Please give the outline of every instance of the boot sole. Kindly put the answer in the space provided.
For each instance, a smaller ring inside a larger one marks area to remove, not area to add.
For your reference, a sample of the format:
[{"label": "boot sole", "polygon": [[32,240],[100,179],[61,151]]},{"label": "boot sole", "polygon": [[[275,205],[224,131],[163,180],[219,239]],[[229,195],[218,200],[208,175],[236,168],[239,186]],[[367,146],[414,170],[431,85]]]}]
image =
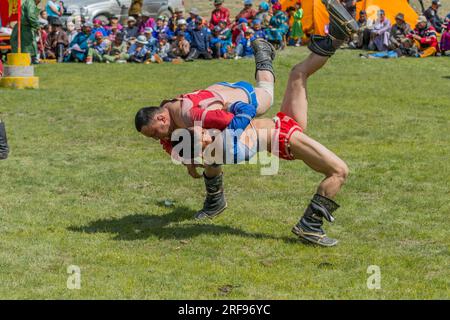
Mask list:
[{"label": "boot sole", "polygon": [[196,214],[195,219],[198,220],[203,220],[207,218],[212,219],[218,216],[222,213],[227,209],[227,202],[224,207],[219,211],[218,211],[212,215],[205,214],[204,216],[198,217]]},{"label": "boot sole", "polygon": [[299,237],[301,241],[305,242],[308,244],[312,244],[324,247],[332,247],[337,245],[338,243],[338,241],[336,240],[332,243],[326,243],[320,242],[320,237],[319,239],[307,236],[304,235],[301,230],[296,227],[293,227],[292,232],[293,233],[298,237]]}]

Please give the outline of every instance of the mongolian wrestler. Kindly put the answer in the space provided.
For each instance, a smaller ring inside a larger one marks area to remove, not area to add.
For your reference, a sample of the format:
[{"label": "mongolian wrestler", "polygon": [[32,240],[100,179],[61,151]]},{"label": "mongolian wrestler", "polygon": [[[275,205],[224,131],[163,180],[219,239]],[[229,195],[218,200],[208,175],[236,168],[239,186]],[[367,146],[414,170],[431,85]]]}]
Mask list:
[{"label": "mongolian wrestler", "polygon": [[[194,122],[201,121],[203,128],[208,129],[212,128],[221,130],[225,129],[233,117],[227,110],[232,103],[242,101],[253,105],[259,115],[266,113],[273,103],[275,76],[273,66],[273,61],[275,57],[275,51],[272,45],[263,39],[253,41],[252,46],[255,53],[256,71],[255,75],[257,84],[255,88],[249,83],[243,81],[236,83],[221,82],[213,85],[204,90],[182,95],[174,99],[163,101],[159,107],[146,107],[138,111],[135,118],[135,123],[137,131],[149,138],[159,139],[164,149],[170,154],[172,149],[170,138],[172,134],[176,129],[193,127]],[[197,213],[196,217],[214,216],[225,210],[227,204],[223,194],[213,190],[223,190],[222,169],[220,165],[206,166],[203,175],[207,192],[203,208]],[[189,174],[195,178],[200,178],[195,165],[186,164]]]},{"label": "mongolian wrestler", "polygon": [[[234,115],[226,130],[219,132],[202,128],[200,130],[191,129],[190,154],[195,154],[195,150],[199,149],[210,155],[220,154],[221,158],[208,159],[207,163],[213,163],[232,164],[248,160],[260,150],[268,150],[280,158],[286,160],[301,160],[313,170],[321,173],[325,176],[300,220],[292,230],[297,236],[306,241],[324,246],[335,246],[338,241],[328,237],[323,229],[323,220],[334,222],[333,214],[340,206],[332,200],[346,181],[349,170],[345,162],[331,151],[318,142],[306,135],[308,104],[306,87],[308,78],[325,65],[329,58],[350,34],[358,29],[352,18],[339,9],[335,1],[324,1],[329,9],[331,21],[330,32],[332,39],[319,37],[311,43],[310,48],[313,52],[307,59],[292,69],[283,102],[280,111],[274,119],[262,119],[252,120],[256,112],[251,105],[241,102],[235,103],[229,109]],[[212,146],[220,146],[223,150],[219,153],[207,149]],[[173,144],[176,150],[180,140],[175,140]],[[337,11],[341,15],[339,19],[333,18]],[[184,152],[172,156],[181,156],[185,159]],[[195,147],[200,140],[202,146]],[[335,6],[340,10],[335,10]]]}]

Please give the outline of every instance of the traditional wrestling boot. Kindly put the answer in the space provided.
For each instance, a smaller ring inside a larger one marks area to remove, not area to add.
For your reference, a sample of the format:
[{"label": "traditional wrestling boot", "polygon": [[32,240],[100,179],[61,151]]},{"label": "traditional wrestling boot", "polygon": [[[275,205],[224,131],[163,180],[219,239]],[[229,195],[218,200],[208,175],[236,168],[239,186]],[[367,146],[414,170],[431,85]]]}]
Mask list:
[{"label": "traditional wrestling boot", "polygon": [[276,57],[276,53],[275,49],[272,44],[267,41],[263,39],[255,39],[251,44],[255,55],[256,71],[255,76],[258,71],[263,71],[263,70],[271,72],[275,79],[275,75],[273,67],[273,61]]},{"label": "traditional wrestling boot", "polygon": [[328,247],[335,246],[338,242],[337,240],[327,237],[322,227],[323,223],[323,218],[330,222],[334,221],[332,213],[338,209],[339,205],[332,200],[318,194],[315,194],[299,223],[291,231],[302,239],[315,244]]},{"label": "traditional wrestling boot", "polygon": [[9,149],[7,141],[6,131],[4,123],[0,120],[0,160],[6,159],[8,157]]},{"label": "traditional wrestling boot", "polygon": [[196,213],[195,218],[197,219],[212,218],[218,215],[224,211],[227,207],[227,203],[224,195],[223,184],[223,173],[218,176],[211,178],[206,177],[204,173],[204,179],[207,193],[203,208],[203,209]]},{"label": "traditional wrestling boot", "polygon": [[308,46],[311,51],[321,56],[331,57],[336,51],[352,34],[357,32],[359,28],[358,24],[338,0],[321,0],[329,13],[330,22],[329,27],[329,31],[327,36],[313,35],[310,42],[309,46]]}]

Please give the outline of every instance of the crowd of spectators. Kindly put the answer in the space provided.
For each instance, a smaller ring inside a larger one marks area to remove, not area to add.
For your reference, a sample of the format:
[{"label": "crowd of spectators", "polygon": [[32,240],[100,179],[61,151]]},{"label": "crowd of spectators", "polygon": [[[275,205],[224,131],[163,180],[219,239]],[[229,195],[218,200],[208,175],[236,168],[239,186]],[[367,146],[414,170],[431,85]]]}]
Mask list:
[{"label": "crowd of spectators", "polygon": [[[273,43],[276,48],[281,50],[288,46],[300,46],[306,42],[309,35],[304,34],[302,24],[303,13],[301,1],[284,11],[278,0],[263,1],[257,4],[252,0],[243,0],[243,8],[235,17],[231,16],[230,10],[225,7],[223,0],[213,0],[214,7],[208,20],[201,16],[196,7],[186,11],[182,8],[176,8],[171,17],[161,16],[154,19],[146,11],[131,15],[121,24],[118,17],[112,16],[107,22],[96,19],[92,22],[86,21],[61,20],[64,11],[63,2],[48,1],[45,9],[40,14],[41,27],[38,33],[37,44],[39,54],[36,63],[41,59],[55,59],[59,62],[108,63],[161,63],[168,62],[177,63],[193,61],[197,59],[237,59],[253,57],[252,41],[258,38],[263,38]],[[450,13],[443,20],[439,14],[440,1],[433,0],[431,6],[419,18],[415,27],[407,24],[403,13],[398,13],[393,24],[381,9],[375,22],[368,18],[365,11],[357,12],[356,5],[359,0],[340,0],[357,21],[361,29],[348,43],[348,48],[363,49],[378,52],[360,56],[373,58],[406,56],[425,57],[446,54],[450,49]]]}]

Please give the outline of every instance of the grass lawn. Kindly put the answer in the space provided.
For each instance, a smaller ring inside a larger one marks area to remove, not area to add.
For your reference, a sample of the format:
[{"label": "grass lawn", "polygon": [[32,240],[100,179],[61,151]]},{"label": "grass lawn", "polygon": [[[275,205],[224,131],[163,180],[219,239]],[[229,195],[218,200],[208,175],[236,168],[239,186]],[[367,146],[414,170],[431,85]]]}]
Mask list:
[{"label": "grass lawn", "polygon": [[[361,60],[355,51],[339,51],[327,66],[310,80],[309,134],[333,150],[347,162],[351,170],[349,181],[337,198],[342,207],[336,214],[337,223],[325,225],[328,233],[341,241],[337,247],[327,249],[303,245],[290,233],[322,177],[299,162],[282,162],[278,176],[261,176],[258,165],[227,166],[225,179],[229,210],[213,221],[195,222],[192,215],[202,206],[204,191],[203,182],[189,178],[183,167],[173,165],[157,143],[141,137],[134,129],[134,114],[140,107],[220,81],[253,80],[254,67],[252,61],[222,61],[185,63],[181,65],[43,65],[35,68],[41,82],[41,90],[0,90],[0,109],[7,126],[12,152],[9,159],[0,163],[0,298],[57,298],[234,299],[238,298],[265,299],[346,299],[449,298],[449,269],[450,93],[450,58],[379,60]],[[307,49],[285,50],[277,60],[276,104],[267,116],[273,116],[279,107],[290,67],[307,55]],[[81,290],[69,290],[66,286],[68,265],[80,266],[81,272]],[[378,265],[381,271],[381,290],[369,290],[366,285],[369,265]],[[164,206],[165,199],[174,202],[174,206]]]}]

